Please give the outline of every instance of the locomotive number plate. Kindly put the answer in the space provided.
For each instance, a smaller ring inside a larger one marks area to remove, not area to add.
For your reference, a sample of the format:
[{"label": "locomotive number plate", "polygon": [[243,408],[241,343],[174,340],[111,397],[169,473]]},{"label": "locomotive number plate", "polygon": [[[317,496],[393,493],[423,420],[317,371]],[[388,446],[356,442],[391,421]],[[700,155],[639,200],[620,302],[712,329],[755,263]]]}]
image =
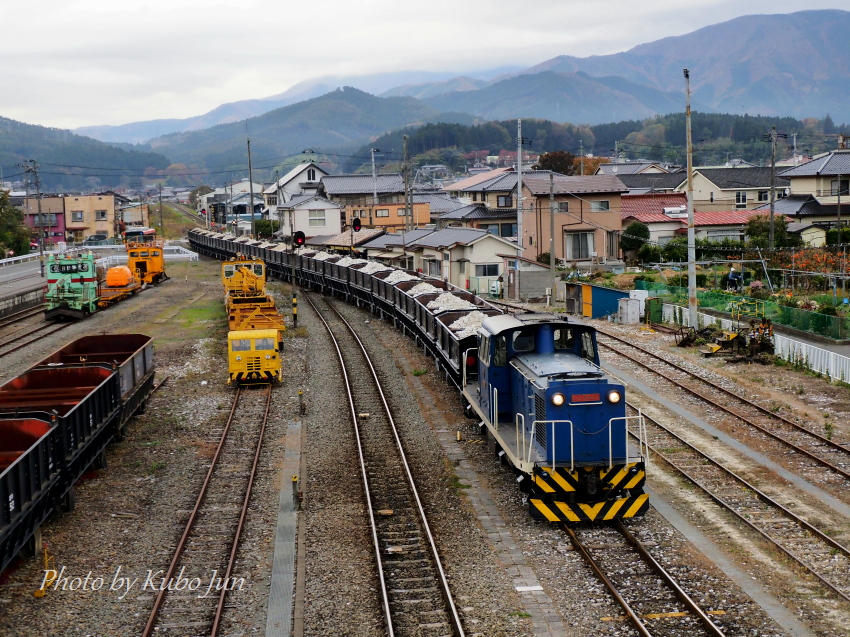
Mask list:
[{"label": "locomotive number plate", "polygon": [[573,403],[596,402],[600,402],[600,394],[579,394],[571,396],[571,402]]}]

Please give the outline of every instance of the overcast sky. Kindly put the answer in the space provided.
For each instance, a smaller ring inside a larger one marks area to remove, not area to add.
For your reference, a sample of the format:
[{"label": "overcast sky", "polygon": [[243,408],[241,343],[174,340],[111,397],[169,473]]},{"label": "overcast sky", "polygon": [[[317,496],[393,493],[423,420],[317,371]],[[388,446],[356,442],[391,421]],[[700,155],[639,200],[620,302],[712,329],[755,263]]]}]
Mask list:
[{"label": "overcast sky", "polygon": [[324,0],[320,2],[265,0],[45,0],[16,3],[0,2],[0,71],[4,86],[0,94],[0,115],[33,124],[66,128],[200,115],[223,103],[278,94],[302,81],[327,75],[348,76],[407,70],[467,73],[504,66],[529,66],[561,54],[581,56],[614,53],[670,35],[679,35],[742,15],[758,13],[788,13],[807,9],[848,8],[848,0],[543,0],[525,3],[502,0],[432,0],[423,3],[400,0]]}]

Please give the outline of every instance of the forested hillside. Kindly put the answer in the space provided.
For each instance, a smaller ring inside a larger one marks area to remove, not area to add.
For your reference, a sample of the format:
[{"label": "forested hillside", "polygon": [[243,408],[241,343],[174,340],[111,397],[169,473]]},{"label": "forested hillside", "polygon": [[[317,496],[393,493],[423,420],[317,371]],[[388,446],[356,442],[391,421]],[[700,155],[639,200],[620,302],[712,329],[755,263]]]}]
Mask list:
[{"label": "forested hillside", "polygon": [[162,170],[167,168],[170,163],[166,156],[153,152],[128,151],[87,137],[76,135],[66,130],[30,125],[6,118],[0,117],[0,161],[5,181],[20,179],[14,176],[23,171],[15,165],[24,160],[34,159],[41,165],[40,176],[43,191],[95,190],[138,182],[141,175],[148,169]]}]

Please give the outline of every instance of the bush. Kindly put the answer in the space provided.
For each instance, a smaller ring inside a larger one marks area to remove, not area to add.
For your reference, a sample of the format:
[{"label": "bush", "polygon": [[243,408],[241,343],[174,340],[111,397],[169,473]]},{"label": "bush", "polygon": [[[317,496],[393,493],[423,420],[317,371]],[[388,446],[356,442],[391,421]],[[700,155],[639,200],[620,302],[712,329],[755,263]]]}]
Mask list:
[{"label": "bush", "polygon": [[644,281],[653,283],[656,282],[656,278],[654,275],[642,273],[635,276],[633,281]]},{"label": "bush", "polygon": [[661,262],[662,258],[661,250],[659,246],[647,244],[644,244],[638,251],[637,256],[642,263],[648,263]]},{"label": "bush", "polygon": [[830,305],[824,305],[817,310],[820,314],[833,316],[837,316],[837,311],[835,307]]}]

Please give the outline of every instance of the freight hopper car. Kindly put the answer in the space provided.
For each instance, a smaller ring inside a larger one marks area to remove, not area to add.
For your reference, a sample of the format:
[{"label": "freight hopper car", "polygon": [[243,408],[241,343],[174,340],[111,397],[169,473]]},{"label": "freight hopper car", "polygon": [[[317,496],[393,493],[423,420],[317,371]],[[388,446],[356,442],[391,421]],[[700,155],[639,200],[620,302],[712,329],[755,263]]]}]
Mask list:
[{"label": "freight hopper car", "polygon": [[[533,518],[576,523],[642,516],[649,508],[645,492],[645,435],[642,416],[626,416],[625,387],[600,368],[594,328],[581,322],[548,314],[509,315],[479,297],[439,279],[406,270],[306,250],[298,254],[256,246],[256,258],[264,261],[273,275],[311,289],[333,294],[366,307],[392,322],[434,358],[437,366],[462,394],[468,416],[477,418],[491,439],[497,456],[512,468]],[[233,237],[197,229],[189,234],[193,249],[219,259],[228,259],[242,248]],[[630,433],[636,436],[637,443],[629,443]]]},{"label": "freight hopper car", "polygon": [[266,292],[266,266],[261,260],[239,254],[222,264],[221,278],[225,289],[225,303],[229,326],[228,341],[228,383],[246,384],[253,383],[267,383],[282,380],[282,360],[284,321],[277,309],[274,298]]},{"label": "freight hopper car", "polygon": [[113,438],[121,437],[131,415],[144,410],[145,403],[153,389],[154,369],[152,338],[138,334],[119,334],[82,338],[67,345],[0,387],[0,571],[6,568],[23,547],[35,548],[39,527],[56,510],[73,510],[76,497],[73,484],[89,469],[105,467],[105,448]]}]

